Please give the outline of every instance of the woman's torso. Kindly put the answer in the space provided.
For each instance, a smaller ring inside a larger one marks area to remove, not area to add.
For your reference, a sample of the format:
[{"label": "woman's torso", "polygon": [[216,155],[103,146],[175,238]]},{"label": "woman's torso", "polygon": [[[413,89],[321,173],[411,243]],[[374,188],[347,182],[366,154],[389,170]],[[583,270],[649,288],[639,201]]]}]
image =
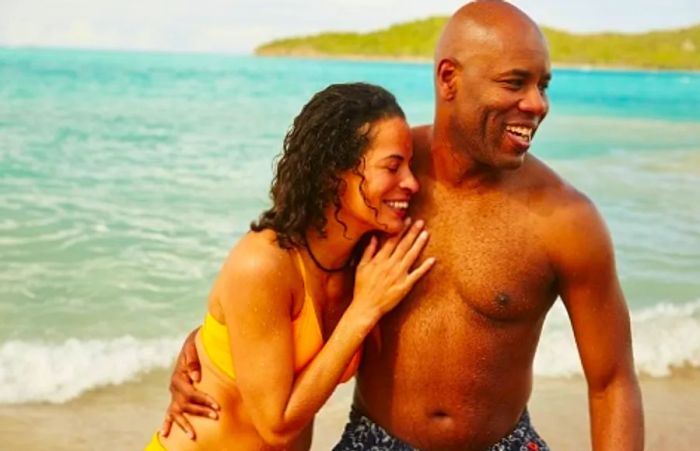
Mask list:
[{"label": "woman's torso", "polygon": [[[174,427],[169,437],[160,440],[167,449],[184,451],[209,449],[256,450],[271,450],[276,448],[266,444],[255,428],[242,399],[235,381],[236,365],[231,358],[227,332],[222,308],[220,304],[222,283],[220,279],[226,275],[223,270],[214,285],[210,297],[207,316],[204,325],[197,334],[196,345],[202,368],[201,382],[194,385],[197,389],[212,396],[221,406],[218,421],[187,415],[188,419],[197,433],[197,441],[192,441],[179,428]],[[296,374],[308,365],[324,344],[324,336],[332,331],[350,300],[351,290],[341,289],[333,299],[317,303],[314,298],[324,298],[314,280],[310,280],[298,249],[289,249],[290,266],[285,271],[291,273],[289,290],[292,298],[292,331],[294,355],[294,370]],[[311,422],[287,450],[308,450],[311,442],[312,424]],[[343,375],[343,382],[353,376],[359,364],[359,352],[353,358]],[[269,239],[269,234],[263,232],[253,239]],[[340,284],[347,287],[347,280]],[[270,246],[278,246],[272,241]],[[243,239],[250,239],[250,234]]]},{"label": "woman's torso", "polygon": [[[197,349],[201,364],[201,381],[194,385],[196,389],[210,395],[220,405],[219,419],[215,421],[204,417],[186,415],[197,434],[196,441],[190,440],[187,435],[178,428],[174,426],[168,438],[159,438],[167,450],[190,451],[209,450],[262,451],[275,450],[276,448],[265,443],[256,430],[244,404],[234,380],[220,370],[208,357],[203,347],[200,332],[196,338]],[[313,423],[310,423],[293,443],[289,450],[298,451],[310,449]]]}]

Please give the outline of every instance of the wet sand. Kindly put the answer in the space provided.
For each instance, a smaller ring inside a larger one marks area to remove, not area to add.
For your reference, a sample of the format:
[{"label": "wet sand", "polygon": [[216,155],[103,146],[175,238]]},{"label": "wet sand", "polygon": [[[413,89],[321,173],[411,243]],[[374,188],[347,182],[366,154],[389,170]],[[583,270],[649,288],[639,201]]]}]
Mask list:
[{"label": "wet sand", "polygon": [[[114,387],[108,387],[88,393],[77,399],[61,405],[46,404],[0,405],[0,449],[11,451],[37,451],[41,450],[76,451],[100,449],[121,450],[141,450],[160,424],[168,396],[166,381],[169,374],[162,370],[145,376],[139,381]],[[641,378],[646,418],[646,449],[662,451],[687,448],[690,439],[700,423],[700,370],[685,370],[674,373],[673,377],[659,379]],[[534,425],[554,450],[590,450],[590,445],[585,382],[580,378],[565,379],[537,378],[529,408]],[[340,387],[317,417],[313,451],[328,450],[336,442],[345,423],[352,392],[352,383]]]}]

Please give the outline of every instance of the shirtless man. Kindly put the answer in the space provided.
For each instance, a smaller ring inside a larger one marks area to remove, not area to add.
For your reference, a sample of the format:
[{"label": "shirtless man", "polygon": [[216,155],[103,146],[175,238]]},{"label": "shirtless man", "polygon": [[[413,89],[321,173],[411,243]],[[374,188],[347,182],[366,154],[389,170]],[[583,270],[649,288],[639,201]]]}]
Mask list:
[{"label": "shirtless man", "polygon": [[[611,239],[593,203],[527,151],[534,133],[548,112],[546,90],[550,77],[550,62],[546,42],[535,22],[509,3],[489,0],[466,4],[448,21],[435,53],[435,124],[414,129],[415,171],[422,188],[412,208],[414,217],[425,218],[432,234],[425,254],[437,257],[437,264],[405,300],[381,321],[375,339],[368,339],[357,382],[352,414],[337,450],[545,450],[547,446],[531,427],[526,409],[532,386],[533,361],[545,316],[559,296],[570,318],[587,382],[593,446],[595,450],[641,450],[643,446],[643,421],[640,392],[634,371],[628,310],[617,278]],[[169,413],[179,415],[182,404],[205,401],[203,396],[192,391],[182,362],[172,378],[176,398]]]}]

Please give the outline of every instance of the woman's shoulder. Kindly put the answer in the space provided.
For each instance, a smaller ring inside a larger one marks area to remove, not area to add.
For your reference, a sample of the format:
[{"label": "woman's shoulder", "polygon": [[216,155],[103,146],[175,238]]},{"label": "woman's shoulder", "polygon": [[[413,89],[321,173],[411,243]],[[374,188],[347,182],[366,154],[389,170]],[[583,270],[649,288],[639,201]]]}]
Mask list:
[{"label": "woman's shoulder", "polygon": [[250,232],[244,235],[232,249],[227,258],[222,271],[222,275],[241,277],[253,277],[259,280],[272,279],[282,283],[291,276],[296,272],[293,261],[292,250],[282,248],[278,243],[275,233],[269,229],[258,232]]},{"label": "woman's shoulder", "polygon": [[266,311],[288,312],[292,309],[299,290],[300,278],[294,262],[293,251],[279,246],[274,233],[263,231],[246,233],[234,246],[227,257],[210,293],[208,309],[219,322],[226,322],[224,318],[242,318],[246,316],[246,312],[260,314]]}]

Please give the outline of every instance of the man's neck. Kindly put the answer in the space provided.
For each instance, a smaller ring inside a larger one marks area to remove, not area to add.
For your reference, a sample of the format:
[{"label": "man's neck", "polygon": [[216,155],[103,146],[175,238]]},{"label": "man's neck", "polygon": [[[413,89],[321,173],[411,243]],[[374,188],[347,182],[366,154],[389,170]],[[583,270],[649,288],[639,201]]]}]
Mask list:
[{"label": "man's neck", "polygon": [[468,152],[462,149],[458,149],[451,145],[447,139],[439,139],[439,135],[435,135],[430,151],[430,163],[435,181],[449,186],[477,191],[489,190],[498,186],[503,178],[503,170],[494,168],[477,161],[470,156]]}]

